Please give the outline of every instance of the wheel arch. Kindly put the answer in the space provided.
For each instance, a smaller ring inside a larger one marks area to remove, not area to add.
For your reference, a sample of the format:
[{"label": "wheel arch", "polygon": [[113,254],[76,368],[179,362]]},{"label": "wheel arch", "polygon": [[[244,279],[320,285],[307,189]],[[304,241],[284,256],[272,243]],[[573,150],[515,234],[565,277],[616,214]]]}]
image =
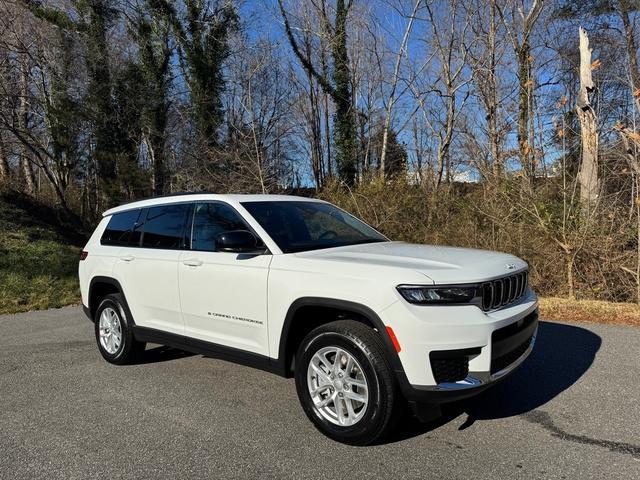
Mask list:
[{"label": "wheel arch", "polygon": [[368,306],[355,302],[338,299],[319,297],[301,297],[294,301],[287,311],[281,333],[278,352],[278,363],[284,376],[292,377],[295,366],[295,357],[298,346],[306,334],[318,326],[340,319],[349,319],[358,321],[367,325],[376,331],[383,341],[388,358],[392,368],[396,372],[403,372],[401,362],[384,324],[378,315]]},{"label": "wheel arch", "polygon": [[[102,276],[97,276],[92,278],[89,286],[88,299],[89,305],[86,306],[85,312],[89,318],[93,321],[97,309],[101,299],[103,299],[107,294],[118,293],[122,295],[127,311],[129,309],[125,294],[118,280],[112,277]],[[134,324],[133,319],[131,319]]]}]

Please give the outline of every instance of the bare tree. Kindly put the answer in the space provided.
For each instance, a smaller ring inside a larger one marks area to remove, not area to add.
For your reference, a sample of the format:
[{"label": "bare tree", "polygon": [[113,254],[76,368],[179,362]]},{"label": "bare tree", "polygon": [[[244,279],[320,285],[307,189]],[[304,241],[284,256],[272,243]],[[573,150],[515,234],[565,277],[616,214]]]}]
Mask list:
[{"label": "bare tree", "polygon": [[351,184],[355,181],[356,167],[356,132],[351,83],[351,77],[347,47],[347,28],[349,13],[353,4],[353,0],[335,0],[335,12],[331,18],[327,4],[324,0],[314,7],[320,12],[323,33],[331,47],[331,54],[332,62],[331,77],[324,71],[319,70],[300,48],[289,19],[283,0],[278,0],[280,10],[288,40],[293,51],[303,68],[316,78],[326,94],[331,97],[336,109],[334,132],[334,141],[338,150],[336,154],[337,165],[341,178],[347,183]]},{"label": "bare tree", "polygon": [[391,89],[387,101],[384,124],[383,130],[382,147],[380,157],[380,173],[383,178],[385,174],[385,163],[387,151],[389,132],[391,125],[392,111],[397,99],[396,96],[398,84],[400,77],[400,70],[402,58],[406,55],[407,45],[415,18],[422,0],[417,0],[409,17],[407,23],[399,48],[396,54],[395,64],[391,79]]},{"label": "bare tree", "polygon": [[496,2],[498,12],[511,40],[517,63],[518,95],[518,113],[517,134],[520,163],[527,178],[531,179],[534,173],[535,165],[533,139],[530,134],[532,118],[532,93],[535,86],[535,81],[532,70],[533,61],[531,39],[537,21],[543,9],[544,0],[534,0],[526,10],[525,0],[510,0],[505,7]]},{"label": "bare tree", "polygon": [[588,210],[596,203],[600,189],[598,171],[598,135],[596,114],[591,104],[589,95],[595,89],[592,77],[592,63],[591,58],[592,50],[589,45],[589,39],[585,30],[581,26],[579,30],[580,40],[580,89],[576,104],[576,112],[580,123],[582,144],[582,159],[578,177],[580,185],[580,196],[583,207]]},{"label": "bare tree", "polygon": [[[468,52],[462,40],[465,36],[470,24],[469,15],[461,15],[461,7],[458,0],[447,1],[447,10],[440,5],[437,11],[431,1],[426,3],[427,17],[432,33],[431,42],[438,61],[435,83],[424,88],[426,94],[416,85],[411,84],[410,87],[422,112],[423,118],[437,140],[435,176],[434,182],[437,187],[445,180],[450,181],[452,177],[450,150],[456,131],[456,124],[470,92],[465,88],[471,80],[466,74]],[[428,102],[427,94],[431,94],[437,101]]]},{"label": "bare tree", "polygon": [[504,44],[500,35],[500,29],[497,0],[478,0],[467,4],[472,18],[471,27],[473,36],[467,49],[470,57],[470,66],[472,70],[476,95],[480,100],[480,104],[484,111],[486,123],[486,135],[488,146],[488,154],[489,162],[482,167],[484,177],[490,172],[498,179],[503,173],[505,160],[502,150],[503,146],[504,129],[501,124],[501,97],[500,93],[499,68],[504,52]]}]

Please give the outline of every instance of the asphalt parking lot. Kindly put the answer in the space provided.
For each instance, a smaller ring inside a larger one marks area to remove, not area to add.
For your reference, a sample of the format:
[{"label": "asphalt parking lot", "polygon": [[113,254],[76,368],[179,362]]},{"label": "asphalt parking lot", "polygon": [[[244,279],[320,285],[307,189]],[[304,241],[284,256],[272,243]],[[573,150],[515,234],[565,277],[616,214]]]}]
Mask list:
[{"label": "asphalt parking lot", "polygon": [[120,368],[103,362],[94,343],[92,327],[78,307],[0,317],[0,479],[87,478],[402,478],[585,478],[640,479],[640,328],[542,322],[535,352],[514,375],[474,401],[449,408],[444,418],[429,424],[408,421],[385,443],[370,447],[348,447],[329,440],[315,430],[299,406],[293,381],[246,367],[162,347],[150,346],[144,363]]}]

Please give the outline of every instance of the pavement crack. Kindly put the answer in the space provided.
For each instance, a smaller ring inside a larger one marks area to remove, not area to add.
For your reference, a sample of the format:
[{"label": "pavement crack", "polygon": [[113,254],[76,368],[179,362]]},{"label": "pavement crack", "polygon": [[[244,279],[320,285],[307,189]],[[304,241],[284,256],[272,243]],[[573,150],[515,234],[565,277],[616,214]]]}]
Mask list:
[{"label": "pavement crack", "polygon": [[555,424],[547,412],[539,410],[534,410],[522,415],[524,419],[531,423],[538,424],[550,432],[554,436],[562,440],[587,445],[592,445],[608,449],[609,451],[628,455],[640,460],[640,446],[622,442],[597,439],[582,435],[577,435],[566,432]]}]

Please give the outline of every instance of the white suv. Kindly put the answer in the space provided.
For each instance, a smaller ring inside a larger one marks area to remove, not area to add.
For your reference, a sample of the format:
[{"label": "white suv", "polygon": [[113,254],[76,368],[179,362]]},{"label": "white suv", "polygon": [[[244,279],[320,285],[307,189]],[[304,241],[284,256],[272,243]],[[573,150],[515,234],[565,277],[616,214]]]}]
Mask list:
[{"label": "white suv", "polygon": [[294,377],[302,407],[315,426],[333,439],[352,444],[371,444],[389,430],[402,407],[409,405],[420,419],[432,418],[441,403],[473,396],[509,373],[529,355],[536,337],[538,319],[537,298],[527,285],[527,264],[516,256],[486,251],[394,242],[359,220],[327,202],[291,196],[190,194],[148,199],[107,210],[81,255],[79,274],[84,311],[94,321],[97,345],[104,359],[115,364],[131,363],[144,351],[146,342],[166,345],[260,368],[287,377]]}]

